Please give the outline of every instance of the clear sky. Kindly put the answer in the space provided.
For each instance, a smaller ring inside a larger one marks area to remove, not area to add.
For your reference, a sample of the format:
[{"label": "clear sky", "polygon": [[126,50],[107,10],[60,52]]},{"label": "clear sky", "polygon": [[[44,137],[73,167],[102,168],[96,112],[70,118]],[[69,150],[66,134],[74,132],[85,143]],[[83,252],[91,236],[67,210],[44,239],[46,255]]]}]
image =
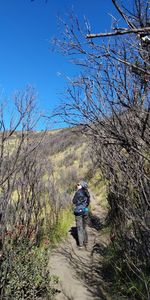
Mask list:
[{"label": "clear sky", "polygon": [[38,93],[38,105],[41,109],[46,111],[53,108],[59,104],[60,100],[60,94],[64,91],[65,81],[63,76],[58,76],[59,73],[70,76],[74,74],[75,71],[74,66],[68,63],[69,59],[51,50],[50,40],[58,35],[57,17],[58,13],[62,17],[73,8],[75,12],[81,20],[86,15],[92,25],[95,32],[106,31],[110,29],[111,21],[111,17],[109,14],[115,15],[117,14],[112,4],[111,0],[47,0],[46,4],[44,0],[0,0],[0,94],[4,95],[11,103],[11,95],[15,90],[22,89],[28,84],[34,85]]}]

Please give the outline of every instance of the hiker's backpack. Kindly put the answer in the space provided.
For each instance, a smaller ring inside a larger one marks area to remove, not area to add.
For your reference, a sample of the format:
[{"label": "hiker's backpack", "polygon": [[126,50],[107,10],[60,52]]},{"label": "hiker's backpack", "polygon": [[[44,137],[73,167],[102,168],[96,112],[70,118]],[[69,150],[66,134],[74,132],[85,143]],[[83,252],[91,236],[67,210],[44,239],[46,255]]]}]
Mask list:
[{"label": "hiker's backpack", "polygon": [[74,211],[74,215],[77,216],[89,214],[88,213],[89,210],[88,207],[84,207],[86,206],[82,204],[80,205],[76,207],[75,207]]}]

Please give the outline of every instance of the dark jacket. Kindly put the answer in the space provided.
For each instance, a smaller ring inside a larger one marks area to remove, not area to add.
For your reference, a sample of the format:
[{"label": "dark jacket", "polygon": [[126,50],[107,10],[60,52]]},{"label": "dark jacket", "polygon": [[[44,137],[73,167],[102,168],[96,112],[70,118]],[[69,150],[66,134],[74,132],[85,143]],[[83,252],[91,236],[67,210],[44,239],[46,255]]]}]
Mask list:
[{"label": "dark jacket", "polygon": [[86,202],[86,207],[89,205],[90,201],[90,195],[88,191],[89,190],[87,190],[83,188],[82,188],[78,190],[77,191],[74,196],[73,199],[73,204],[76,206],[78,206]]}]

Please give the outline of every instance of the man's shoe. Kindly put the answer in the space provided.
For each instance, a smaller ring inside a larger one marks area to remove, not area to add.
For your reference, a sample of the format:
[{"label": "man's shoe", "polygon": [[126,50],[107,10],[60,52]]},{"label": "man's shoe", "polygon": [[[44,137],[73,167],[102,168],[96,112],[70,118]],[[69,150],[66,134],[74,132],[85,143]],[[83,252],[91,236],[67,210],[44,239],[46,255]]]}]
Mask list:
[{"label": "man's shoe", "polygon": [[84,243],[84,246],[87,250],[87,247],[88,243]]},{"label": "man's shoe", "polygon": [[83,248],[83,246],[78,246],[79,250],[82,250]]}]

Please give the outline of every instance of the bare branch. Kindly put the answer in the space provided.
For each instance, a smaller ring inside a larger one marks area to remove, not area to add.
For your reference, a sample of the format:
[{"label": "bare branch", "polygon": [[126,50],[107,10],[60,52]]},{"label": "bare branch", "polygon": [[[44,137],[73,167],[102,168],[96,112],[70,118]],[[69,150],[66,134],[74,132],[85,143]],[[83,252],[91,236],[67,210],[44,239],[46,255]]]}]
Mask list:
[{"label": "bare branch", "polygon": [[112,32],[102,33],[92,34],[88,34],[86,37],[89,39],[90,38],[94,39],[92,38],[107,37],[121,35],[135,33],[135,34],[142,33],[146,33],[146,34],[150,33],[150,27],[146,27],[144,28],[140,28],[126,29],[126,28],[119,30],[120,29],[116,29],[116,31]]},{"label": "bare branch", "polygon": [[128,14],[125,14],[119,5],[116,0],[112,0],[112,1],[114,5],[118,11],[119,13],[130,27],[134,29],[135,28],[136,28],[134,25],[129,19],[127,15]]}]

